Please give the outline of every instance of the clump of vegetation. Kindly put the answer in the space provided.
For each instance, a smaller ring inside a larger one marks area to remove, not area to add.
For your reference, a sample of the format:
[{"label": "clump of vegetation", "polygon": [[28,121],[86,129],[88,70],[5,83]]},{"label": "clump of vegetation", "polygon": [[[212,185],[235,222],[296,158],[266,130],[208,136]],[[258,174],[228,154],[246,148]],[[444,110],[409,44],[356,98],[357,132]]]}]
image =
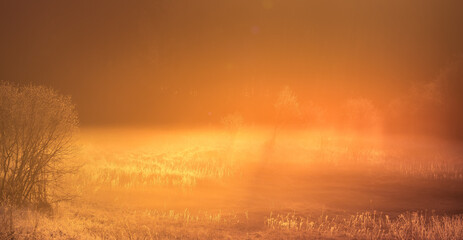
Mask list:
[{"label": "clump of vegetation", "polygon": [[25,86],[17,86],[6,83],[0,83],[0,202],[17,205],[32,204],[43,207],[53,201],[61,200],[67,197],[60,185],[64,176],[75,169],[69,166],[66,161],[74,151],[74,134],[78,128],[78,119],[75,107],[72,103],[70,97],[63,96],[49,88],[29,85]]},{"label": "clump of vegetation", "polygon": [[351,239],[445,239],[463,239],[463,215],[448,216],[428,215],[423,213],[413,212],[404,213],[395,218],[379,213],[364,212],[348,216],[330,216],[324,215],[314,218],[299,216],[292,214],[269,216],[266,220],[267,227],[273,230],[300,233],[310,236],[341,237]]},{"label": "clump of vegetation", "polygon": [[[365,212],[349,215],[323,215],[316,216],[298,215],[294,213],[286,214],[270,214],[258,225],[249,219],[255,217],[253,213],[243,212],[228,213],[184,210],[127,210],[120,212],[69,205],[66,211],[61,211],[52,218],[26,209],[16,211],[5,219],[0,217],[0,239],[232,239],[370,239],[386,240],[399,239],[463,239],[463,215],[442,216],[424,212],[406,212],[395,216],[374,212]],[[15,221],[15,226],[7,225],[8,221]],[[5,210],[0,207],[0,213]]]},{"label": "clump of vegetation", "polygon": [[115,155],[104,152],[102,156],[97,153],[89,153],[89,158],[93,154],[98,157],[94,162],[85,166],[74,176],[82,187],[101,187],[114,189],[121,188],[128,189],[152,187],[191,188],[197,185],[198,181],[219,181],[226,177],[230,177],[236,172],[236,168],[233,162],[223,160],[225,152],[214,149],[195,149],[193,148],[180,151],[157,154],[148,151],[140,152],[126,152]]}]

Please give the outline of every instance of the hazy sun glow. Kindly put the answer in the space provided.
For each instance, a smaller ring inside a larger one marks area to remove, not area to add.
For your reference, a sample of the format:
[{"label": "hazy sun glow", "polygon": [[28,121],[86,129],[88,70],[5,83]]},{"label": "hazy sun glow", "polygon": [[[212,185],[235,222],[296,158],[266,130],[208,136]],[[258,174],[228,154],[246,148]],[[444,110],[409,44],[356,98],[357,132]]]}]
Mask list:
[{"label": "hazy sun glow", "polygon": [[458,0],[412,0],[408,1],[336,0],[169,0],[27,1],[0,1],[0,239],[399,239],[463,239],[463,105],[463,2]]}]

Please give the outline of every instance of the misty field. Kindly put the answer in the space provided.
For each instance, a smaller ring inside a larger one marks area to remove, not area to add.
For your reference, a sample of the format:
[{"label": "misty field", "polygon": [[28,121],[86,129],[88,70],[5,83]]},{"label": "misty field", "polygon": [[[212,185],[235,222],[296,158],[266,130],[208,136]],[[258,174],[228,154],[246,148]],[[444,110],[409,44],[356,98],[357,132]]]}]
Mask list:
[{"label": "misty field", "polygon": [[289,130],[281,131],[272,140],[272,131],[265,128],[246,128],[236,133],[220,129],[172,130],[132,129],[109,129],[83,129],[79,137],[79,151],[74,160],[81,166],[79,172],[66,178],[68,191],[74,196],[72,200],[54,204],[52,210],[47,208],[36,211],[7,207],[1,207],[0,231],[3,238],[10,239],[251,239],[463,239],[463,149],[460,143],[427,138],[377,135],[373,137],[330,131]]}]

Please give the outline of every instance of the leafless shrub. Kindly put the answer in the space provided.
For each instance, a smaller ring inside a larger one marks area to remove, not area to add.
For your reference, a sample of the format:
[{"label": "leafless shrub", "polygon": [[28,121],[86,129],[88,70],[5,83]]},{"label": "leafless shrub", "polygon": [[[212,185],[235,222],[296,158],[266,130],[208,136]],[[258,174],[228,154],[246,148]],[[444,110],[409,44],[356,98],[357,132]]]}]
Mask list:
[{"label": "leafless shrub", "polygon": [[64,175],[75,169],[68,165],[66,161],[71,155],[74,149],[74,135],[78,127],[78,116],[70,98],[60,95],[55,91],[49,88],[29,85],[25,86],[17,86],[6,83],[0,83],[0,202],[20,205],[30,203],[36,206],[48,207],[50,202],[62,199],[65,195],[60,184]]}]

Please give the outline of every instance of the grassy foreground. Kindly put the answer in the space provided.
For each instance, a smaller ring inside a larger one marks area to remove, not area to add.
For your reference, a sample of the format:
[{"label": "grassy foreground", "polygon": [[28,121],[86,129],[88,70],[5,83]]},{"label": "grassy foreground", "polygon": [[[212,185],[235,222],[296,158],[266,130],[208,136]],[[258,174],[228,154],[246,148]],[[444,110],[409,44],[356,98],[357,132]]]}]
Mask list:
[{"label": "grassy foreground", "polygon": [[458,143],[425,139],[385,136],[365,137],[329,132],[290,131],[280,133],[275,141],[269,141],[269,131],[262,129],[250,129],[235,135],[218,130],[172,131],[95,129],[82,131],[81,150],[76,160],[84,165],[78,173],[68,179],[68,188],[76,197],[71,201],[54,204],[53,209],[35,211],[30,208],[17,208],[2,206],[0,210],[0,236],[4,239],[463,239],[463,191],[460,186],[463,181],[462,154]]}]

